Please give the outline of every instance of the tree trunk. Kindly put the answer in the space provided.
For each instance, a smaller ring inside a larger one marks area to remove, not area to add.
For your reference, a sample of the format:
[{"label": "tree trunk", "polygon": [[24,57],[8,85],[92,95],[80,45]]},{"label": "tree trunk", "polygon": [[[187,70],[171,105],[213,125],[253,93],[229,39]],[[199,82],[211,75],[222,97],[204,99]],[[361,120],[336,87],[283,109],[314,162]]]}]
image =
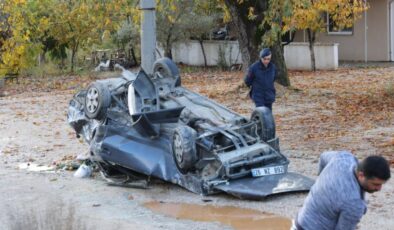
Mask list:
[{"label": "tree trunk", "polygon": [[74,72],[75,60],[76,55],[78,48],[78,41],[77,43],[73,45],[71,50],[72,54],[71,55],[71,72]]},{"label": "tree trunk", "polygon": [[207,67],[207,60],[204,47],[203,44],[203,39],[200,39],[198,40],[201,48],[204,60],[204,67]]},{"label": "tree trunk", "polygon": [[164,54],[164,56],[169,58],[172,59],[172,55],[171,48],[166,48]]},{"label": "tree trunk", "polygon": [[72,49],[71,60],[71,72],[74,72],[74,63],[75,53],[74,49]]},{"label": "tree trunk", "polygon": [[[225,3],[228,8],[237,31],[237,36],[242,57],[243,63],[243,70],[246,71],[249,66],[255,61],[258,60],[258,48],[261,42],[261,37],[256,36],[258,28],[258,22],[249,20],[247,16],[248,15],[249,7],[245,2],[239,5],[238,1],[229,0],[225,0]],[[265,10],[259,9],[255,9],[256,12],[262,12]]]},{"label": "tree trunk", "polygon": [[41,65],[46,63],[45,54],[47,53],[44,51],[40,53],[38,57],[38,66],[42,66]]},{"label": "tree trunk", "polygon": [[271,49],[272,53],[272,60],[275,65],[277,68],[277,72],[276,81],[280,84],[284,86],[290,86],[290,81],[288,77],[287,66],[286,68],[285,60],[283,54],[283,46],[281,45],[281,41],[277,41],[272,47]]},{"label": "tree trunk", "polygon": [[65,58],[61,58],[61,65],[60,63],[61,67],[62,71],[63,69],[67,69],[65,62],[66,59]]},{"label": "tree trunk", "polygon": [[131,51],[131,55],[134,62],[134,65],[137,66],[138,65],[138,61],[135,54],[134,49],[134,48],[132,45],[130,49]]},{"label": "tree trunk", "polygon": [[172,40],[171,42],[173,27],[174,29],[174,24],[172,24],[168,32],[166,42],[164,49],[164,56],[169,58],[172,59]]},{"label": "tree trunk", "polygon": [[311,61],[311,67],[312,71],[316,71],[316,67],[315,58],[314,50],[315,36],[315,32],[313,32],[309,29],[307,29],[308,38],[309,44],[310,55]]},{"label": "tree trunk", "polygon": [[170,41],[170,36],[169,34],[164,48],[164,56],[169,58],[172,59],[172,45]]},{"label": "tree trunk", "polygon": [[[265,28],[259,27],[264,18],[264,14],[269,8],[268,6],[269,0],[245,1],[242,3],[238,3],[238,1],[230,0],[224,0],[225,3],[230,13],[236,29],[243,62],[243,71],[246,72],[247,68],[254,62],[259,59],[259,47],[262,42],[262,37],[269,28]],[[290,86],[290,82],[288,77],[287,70],[284,59],[281,41],[277,41],[272,47],[273,58],[273,62],[277,67],[278,71],[277,82],[285,86]],[[249,7],[254,7],[255,11],[259,13],[253,21],[248,18]]]}]

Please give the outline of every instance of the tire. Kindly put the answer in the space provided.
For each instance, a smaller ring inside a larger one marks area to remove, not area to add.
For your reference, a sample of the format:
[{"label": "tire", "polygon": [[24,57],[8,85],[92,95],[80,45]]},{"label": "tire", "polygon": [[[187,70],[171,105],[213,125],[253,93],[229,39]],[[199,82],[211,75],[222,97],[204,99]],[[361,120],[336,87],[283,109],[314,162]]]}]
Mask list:
[{"label": "tire", "polygon": [[156,60],[154,64],[153,65],[153,72],[154,74],[157,72],[161,74],[164,78],[174,80],[175,82],[175,87],[180,86],[181,86],[181,80],[179,74],[179,70],[176,65],[171,59],[167,58],[161,58],[157,60]]},{"label": "tire", "polygon": [[196,142],[197,133],[195,130],[187,126],[180,126],[175,129],[173,136],[172,144],[173,156],[175,163],[180,172],[184,174],[191,170],[194,166],[198,159],[195,140]]},{"label": "tire", "polygon": [[111,97],[109,90],[103,83],[98,82],[94,82],[88,87],[87,92],[85,99],[85,101],[84,110],[85,114],[88,118],[100,120],[104,117],[105,117],[106,113],[107,110],[110,105]]},{"label": "tire", "polygon": [[275,124],[272,112],[269,108],[265,107],[256,107],[251,116],[251,120],[256,122],[257,124],[257,133],[262,141],[266,142],[270,140],[275,138]]}]

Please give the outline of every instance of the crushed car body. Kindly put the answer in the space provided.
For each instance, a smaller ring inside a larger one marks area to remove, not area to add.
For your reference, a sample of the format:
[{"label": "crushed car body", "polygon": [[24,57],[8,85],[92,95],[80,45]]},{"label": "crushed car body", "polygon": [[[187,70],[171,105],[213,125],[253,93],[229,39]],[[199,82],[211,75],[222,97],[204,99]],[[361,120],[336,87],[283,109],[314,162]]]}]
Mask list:
[{"label": "crushed car body", "polygon": [[288,172],[288,159],[280,152],[279,140],[275,135],[275,124],[271,111],[263,106],[253,110],[250,120],[211,100],[181,86],[181,80],[177,66],[169,58],[162,58],[155,62],[151,76],[141,70],[136,74],[123,69],[121,77],[96,81],[85,90],[78,92],[70,102],[68,113],[68,121],[78,135],[83,137],[90,147],[91,159],[99,168],[106,178],[116,178],[120,175],[127,175],[127,181],[153,177],[177,184],[193,192],[205,195],[224,192],[243,199],[261,199],[269,195],[278,193],[309,190],[313,183],[311,179],[295,173]]}]

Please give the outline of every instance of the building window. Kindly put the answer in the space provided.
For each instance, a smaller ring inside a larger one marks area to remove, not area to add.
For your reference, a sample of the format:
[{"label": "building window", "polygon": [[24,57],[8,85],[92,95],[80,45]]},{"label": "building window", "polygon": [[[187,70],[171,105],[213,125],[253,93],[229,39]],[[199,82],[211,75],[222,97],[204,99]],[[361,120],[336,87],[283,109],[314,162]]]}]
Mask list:
[{"label": "building window", "polygon": [[327,33],[330,35],[352,35],[353,33],[353,26],[349,27],[341,28],[339,28],[336,24],[331,18],[332,17],[327,14]]}]

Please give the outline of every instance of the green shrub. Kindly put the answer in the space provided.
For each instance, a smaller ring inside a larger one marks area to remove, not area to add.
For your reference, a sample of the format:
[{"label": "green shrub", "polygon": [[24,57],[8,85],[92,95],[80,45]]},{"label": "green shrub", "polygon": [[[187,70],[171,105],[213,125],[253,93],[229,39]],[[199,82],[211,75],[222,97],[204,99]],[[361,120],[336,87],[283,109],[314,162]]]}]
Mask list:
[{"label": "green shrub", "polygon": [[29,69],[24,70],[20,75],[24,76],[28,75],[29,76],[37,77],[56,76],[63,75],[65,70],[62,70],[59,66],[52,62],[48,62],[39,66],[36,66],[32,67]]},{"label": "green shrub", "polygon": [[385,93],[390,96],[393,97],[394,97],[394,82],[391,82],[387,84],[385,88]]}]

